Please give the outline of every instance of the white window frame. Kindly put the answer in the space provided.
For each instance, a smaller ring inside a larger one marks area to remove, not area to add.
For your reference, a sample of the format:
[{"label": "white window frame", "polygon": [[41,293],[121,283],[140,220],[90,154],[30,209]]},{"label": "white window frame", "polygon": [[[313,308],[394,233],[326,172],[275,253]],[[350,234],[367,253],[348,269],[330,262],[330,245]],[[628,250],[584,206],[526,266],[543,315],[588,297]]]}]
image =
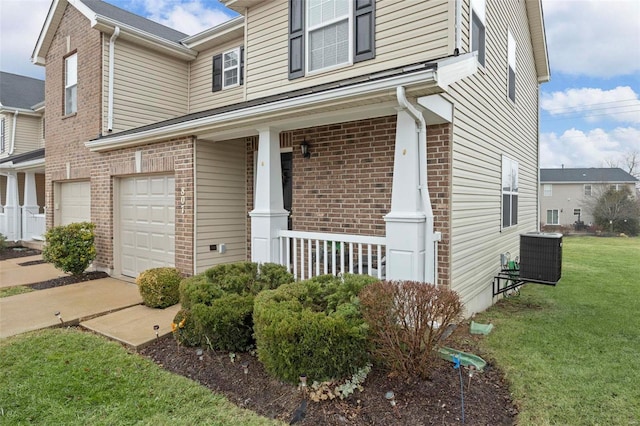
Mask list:
[{"label": "white window frame", "polygon": [[[236,47],[236,48],[228,50],[222,53],[222,88],[225,89],[235,87],[240,85],[241,58],[240,55],[240,47]],[[235,82],[230,84],[226,84],[226,72],[234,70],[234,68],[237,72]],[[226,64],[226,56],[233,53],[237,54],[236,55],[237,61],[236,65],[227,67]]]},{"label": "white window frame", "polygon": [[482,25],[482,32],[484,36],[484,48],[482,54],[482,61],[480,61],[480,52],[478,55],[478,63],[482,68],[486,67],[487,53],[486,44],[487,39],[486,32],[486,0],[471,0],[471,4],[469,16],[469,51],[474,53],[473,44],[474,44],[473,35],[474,22],[473,17],[475,14]]},{"label": "white window frame", "polygon": [[609,187],[609,189],[611,189],[615,191],[620,191],[622,185],[618,184],[610,184]]},{"label": "white window frame", "polygon": [[[516,93],[517,74],[516,63],[516,54],[517,44],[515,38],[512,33],[510,29],[508,30],[507,49],[507,97],[511,102],[515,103],[517,98]],[[510,94],[511,80],[511,70],[513,73],[513,99]]]},{"label": "white window frame", "polygon": [[[560,223],[560,218],[559,213],[561,212],[557,209],[547,209],[546,212],[546,225],[559,225]],[[553,220],[554,218],[554,211],[555,213],[555,224]],[[549,221],[549,216],[551,213],[551,221]]]},{"label": "white window frame", "polygon": [[584,196],[592,196],[592,185],[590,184],[585,184],[583,187],[583,192]]},{"label": "white window frame", "polygon": [[[518,162],[504,155],[502,156],[501,177],[501,221],[502,229],[513,227],[518,225],[519,207],[518,209],[519,201],[519,166]],[[505,196],[508,196],[509,219],[509,223],[505,223],[505,208],[507,208],[505,201]],[[514,213],[514,196],[515,198],[515,216]],[[508,186],[504,185],[508,180]]]},{"label": "white window frame", "polygon": [[[335,18],[314,26],[310,26],[310,6],[314,0],[308,0],[305,4],[305,64],[307,75],[311,75],[335,69],[353,65],[353,37],[353,27],[354,1],[349,0],[334,0],[336,1],[344,1],[348,3],[348,10],[346,18],[344,17]],[[310,47],[311,33],[318,30],[335,24],[347,20],[348,32],[348,44],[347,61],[337,64],[321,68],[311,69],[311,51]],[[315,0],[320,2],[333,1],[333,0]]]},{"label": "white window frame", "polygon": [[543,187],[543,196],[547,197],[553,195],[553,188],[552,184],[544,184]]},{"label": "white window frame", "polygon": [[[78,105],[77,87],[78,81],[78,59],[77,52],[64,58],[64,84],[65,88],[64,97],[64,115],[69,115],[77,113]],[[73,72],[71,75],[75,78],[70,82],[70,76],[71,62],[73,65]],[[72,97],[71,105],[69,103],[69,98]]]}]

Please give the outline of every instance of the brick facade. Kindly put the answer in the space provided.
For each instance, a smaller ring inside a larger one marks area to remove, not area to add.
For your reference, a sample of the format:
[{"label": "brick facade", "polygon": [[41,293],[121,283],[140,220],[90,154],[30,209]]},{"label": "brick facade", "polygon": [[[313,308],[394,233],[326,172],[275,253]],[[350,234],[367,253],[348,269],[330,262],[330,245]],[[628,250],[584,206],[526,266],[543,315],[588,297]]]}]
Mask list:
[{"label": "brick facade", "polygon": [[[114,184],[117,178],[137,174],[173,174],[175,178],[176,204],[181,200],[180,189],[185,188],[185,210],[176,208],[175,227],[175,265],[183,274],[191,274],[193,270],[193,224],[194,138],[190,136],[145,146],[117,150],[104,153],[92,153],[83,145],[86,141],[97,138],[100,131],[102,99],[101,33],[89,27],[89,21],[74,8],[68,6],[46,58],[46,154],[47,228],[54,225],[54,184],[74,180],[91,180],[91,221],[96,224],[96,240],[97,256],[93,265],[112,272],[114,268]],[[63,117],[64,87],[64,57],[75,51],[78,55],[78,113]],[[136,152],[140,152],[140,169],[136,170]]]},{"label": "brick facade", "polygon": [[[396,115],[372,119],[327,125],[281,133],[281,148],[293,147],[293,177],[292,228],[297,231],[343,233],[372,236],[385,236],[385,223],[383,218],[390,210],[396,126]],[[435,219],[435,230],[442,232],[442,240],[439,244],[439,284],[450,285],[450,229],[452,124],[428,126],[427,133],[428,183]],[[257,149],[257,138],[250,138],[247,142],[247,211],[253,210],[254,154]],[[304,159],[298,148],[305,139],[310,145],[311,158]],[[248,220],[247,232],[248,238],[247,243],[250,254],[250,220]]]}]

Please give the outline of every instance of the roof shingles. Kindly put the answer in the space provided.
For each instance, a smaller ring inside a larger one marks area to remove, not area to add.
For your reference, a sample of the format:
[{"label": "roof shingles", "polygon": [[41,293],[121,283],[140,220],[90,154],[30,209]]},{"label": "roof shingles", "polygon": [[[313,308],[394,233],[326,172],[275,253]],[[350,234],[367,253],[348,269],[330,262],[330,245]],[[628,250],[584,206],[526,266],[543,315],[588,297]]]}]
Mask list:
[{"label": "roof shingles", "polygon": [[562,168],[558,169],[540,169],[540,180],[542,183],[549,182],[559,183],[580,182],[590,182],[594,183],[601,182],[609,182],[624,183],[637,182],[638,180],[633,176],[619,168]]}]

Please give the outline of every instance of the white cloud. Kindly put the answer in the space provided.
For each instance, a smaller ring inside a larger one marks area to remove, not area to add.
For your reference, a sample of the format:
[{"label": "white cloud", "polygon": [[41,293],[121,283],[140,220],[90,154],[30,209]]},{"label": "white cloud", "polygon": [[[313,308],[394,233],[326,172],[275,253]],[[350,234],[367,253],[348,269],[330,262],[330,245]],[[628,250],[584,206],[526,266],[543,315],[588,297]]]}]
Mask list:
[{"label": "white cloud", "polygon": [[572,75],[582,75],[598,77],[610,77],[616,75],[629,75],[640,71],[640,24],[640,1],[634,0],[543,0],[547,41],[552,70]]},{"label": "white cloud", "polygon": [[44,67],[33,65],[30,59],[38,37],[49,9],[50,0],[0,0],[0,67],[2,71],[40,78],[44,78]]},{"label": "white cloud", "polygon": [[640,129],[632,127],[620,127],[608,132],[602,129],[595,129],[585,132],[575,129],[569,129],[559,136],[555,133],[542,133],[540,141],[540,162],[542,168],[572,167],[594,167],[605,166],[606,160],[618,160],[627,152],[638,149],[640,142]]},{"label": "white cloud", "polygon": [[187,34],[192,35],[230,20],[232,16],[219,9],[212,9],[210,4],[206,5],[200,0],[188,0],[179,2],[172,0],[143,0],[144,7],[148,13],[145,17]]},{"label": "white cloud", "polygon": [[620,86],[610,90],[604,90],[597,88],[568,89],[560,92],[542,93],[540,103],[541,109],[556,117],[583,119],[589,122],[594,122],[609,119],[619,122],[630,123],[640,123],[640,100],[632,88],[628,86]]}]

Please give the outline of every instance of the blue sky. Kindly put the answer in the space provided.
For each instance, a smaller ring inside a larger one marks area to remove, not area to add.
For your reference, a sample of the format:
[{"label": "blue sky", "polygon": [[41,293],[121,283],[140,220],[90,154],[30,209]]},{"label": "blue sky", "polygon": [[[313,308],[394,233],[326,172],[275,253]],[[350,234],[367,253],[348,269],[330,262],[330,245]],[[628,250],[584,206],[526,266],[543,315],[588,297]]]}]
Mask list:
[{"label": "blue sky", "polygon": [[[541,167],[599,167],[618,162],[629,152],[640,150],[640,0],[543,0],[546,31],[552,78],[551,82],[541,85],[541,122],[540,127]],[[0,0],[0,70],[40,78],[44,78],[44,69],[31,64],[29,59],[50,5],[51,0]],[[216,0],[107,0],[113,4],[186,33],[193,34],[230,19],[235,13],[225,8]]]}]

